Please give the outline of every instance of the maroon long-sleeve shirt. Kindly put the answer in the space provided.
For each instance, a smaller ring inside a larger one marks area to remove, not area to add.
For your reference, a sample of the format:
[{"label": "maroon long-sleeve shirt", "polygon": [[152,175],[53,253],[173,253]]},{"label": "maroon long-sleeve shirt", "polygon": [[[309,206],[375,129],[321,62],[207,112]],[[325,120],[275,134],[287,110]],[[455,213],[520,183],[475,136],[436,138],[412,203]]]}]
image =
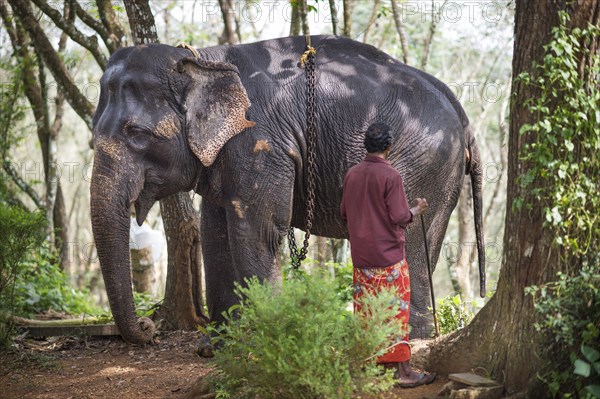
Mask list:
[{"label": "maroon long-sleeve shirt", "polygon": [[405,228],[413,219],[405,193],[401,176],[385,159],[376,156],[368,155],[363,161],[349,170],[345,176],[342,199],[340,207],[341,216],[347,223],[350,239],[352,260],[355,267],[367,268],[378,267],[386,267],[394,264],[405,258]]}]

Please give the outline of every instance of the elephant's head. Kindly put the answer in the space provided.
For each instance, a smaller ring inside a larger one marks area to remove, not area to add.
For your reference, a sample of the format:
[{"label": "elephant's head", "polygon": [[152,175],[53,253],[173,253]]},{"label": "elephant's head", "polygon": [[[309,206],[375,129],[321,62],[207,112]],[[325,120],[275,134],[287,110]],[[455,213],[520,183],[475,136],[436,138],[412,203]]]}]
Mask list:
[{"label": "elephant's head", "polygon": [[231,64],[205,61],[189,57],[190,53],[186,50],[163,45],[149,45],[118,50],[111,58],[101,81],[100,99],[93,121],[94,165],[90,192],[92,226],[99,259],[113,316],[123,338],[129,342],[142,344],[151,340],[155,326],[148,318],[136,319],[132,290],[129,250],[129,218],[131,205],[135,204],[137,223],[141,224],[155,201],[180,191],[195,188],[202,168],[210,167],[221,149],[229,139],[253,124],[244,118],[250,104],[236,67]]}]

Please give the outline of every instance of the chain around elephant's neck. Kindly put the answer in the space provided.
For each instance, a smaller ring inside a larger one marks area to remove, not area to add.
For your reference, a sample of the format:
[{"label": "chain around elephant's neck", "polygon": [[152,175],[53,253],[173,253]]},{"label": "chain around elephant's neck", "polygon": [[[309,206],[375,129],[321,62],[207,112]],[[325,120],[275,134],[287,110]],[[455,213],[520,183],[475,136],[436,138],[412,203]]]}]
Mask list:
[{"label": "chain around elephant's neck", "polygon": [[306,233],[304,238],[302,248],[298,249],[295,239],[293,226],[289,226],[288,237],[291,256],[291,264],[294,269],[298,269],[307,255],[314,215],[315,201],[315,169],[316,147],[316,129],[317,121],[316,96],[316,79],[315,62],[316,50],[310,46],[310,41],[307,39],[307,49],[301,57],[300,62],[302,68],[304,66],[307,83],[306,91],[307,111],[307,173],[308,177],[307,182],[306,220],[305,229]]}]

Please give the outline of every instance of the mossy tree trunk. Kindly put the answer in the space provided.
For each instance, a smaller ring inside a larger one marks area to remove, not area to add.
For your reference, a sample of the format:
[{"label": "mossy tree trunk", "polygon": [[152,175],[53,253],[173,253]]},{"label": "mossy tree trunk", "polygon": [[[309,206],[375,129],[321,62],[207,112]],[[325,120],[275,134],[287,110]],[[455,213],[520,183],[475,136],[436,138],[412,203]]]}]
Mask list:
[{"label": "mossy tree trunk", "polygon": [[[539,96],[538,90],[516,79],[523,71],[534,75],[534,64],[542,62],[545,52],[543,46],[550,42],[552,28],[559,25],[559,11],[566,11],[571,15],[570,26],[585,28],[589,22],[597,25],[600,12],[600,2],[596,0],[568,1],[564,0],[544,1],[517,0],[515,15],[515,33],[512,95],[509,140],[507,204],[502,267],[496,293],[468,327],[438,341],[432,349],[430,363],[434,370],[445,373],[467,371],[479,367],[483,367],[505,385],[506,393],[526,392],[528,397],[543,397],[541,383],[538,374],[553,361],[554,354],[548,352],[548,337],[536,331],[534,327],[536,313],[531,296],[525,294],[525,288],[532,285],[540,285],[554,280],[564,264],[552,244],[555,233],[552,228],[544,225],[544,216],[542,208],[533,195],[533,188],[543,187],[543,182],[537,178],[525,189],[516,183],[516,179],[530,168],[529,164],[519,158],[519,150],[528,143],[535,143],[537,138],[533,132],[519,135],[522,125],[535,123],[535,117],[524,104],[527,99]],[[522,198],[524,204],[533,204],[530,210],[526,205],[519,209],[511,207],[516,198]],[[580,45],[597,52],[596,41]],[[581,266],[570,264],[571,271]]]}]

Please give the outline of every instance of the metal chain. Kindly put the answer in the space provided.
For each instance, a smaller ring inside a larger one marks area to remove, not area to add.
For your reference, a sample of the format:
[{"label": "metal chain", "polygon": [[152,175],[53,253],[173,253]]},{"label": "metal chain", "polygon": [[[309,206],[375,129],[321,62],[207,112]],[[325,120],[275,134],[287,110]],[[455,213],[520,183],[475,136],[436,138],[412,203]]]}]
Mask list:
[{"label": "metal chain", "polygon": [[308,178],[306,214],[305,239],[304,237],[302,248],[298,249],[295,238],[293,226],[289,228],[288,235],[291,256],[291,261],[293,269],[298,269],[302,261],[306,259],[314,216],[315,198],[315,183],[316,137],[317,116],[316,101],[316,84],[315,57],[316,51],[309,45],[307,51],[303,54],[301,62],[304,66],[307,83],[306,93],[307,95],[307,168]]}]

